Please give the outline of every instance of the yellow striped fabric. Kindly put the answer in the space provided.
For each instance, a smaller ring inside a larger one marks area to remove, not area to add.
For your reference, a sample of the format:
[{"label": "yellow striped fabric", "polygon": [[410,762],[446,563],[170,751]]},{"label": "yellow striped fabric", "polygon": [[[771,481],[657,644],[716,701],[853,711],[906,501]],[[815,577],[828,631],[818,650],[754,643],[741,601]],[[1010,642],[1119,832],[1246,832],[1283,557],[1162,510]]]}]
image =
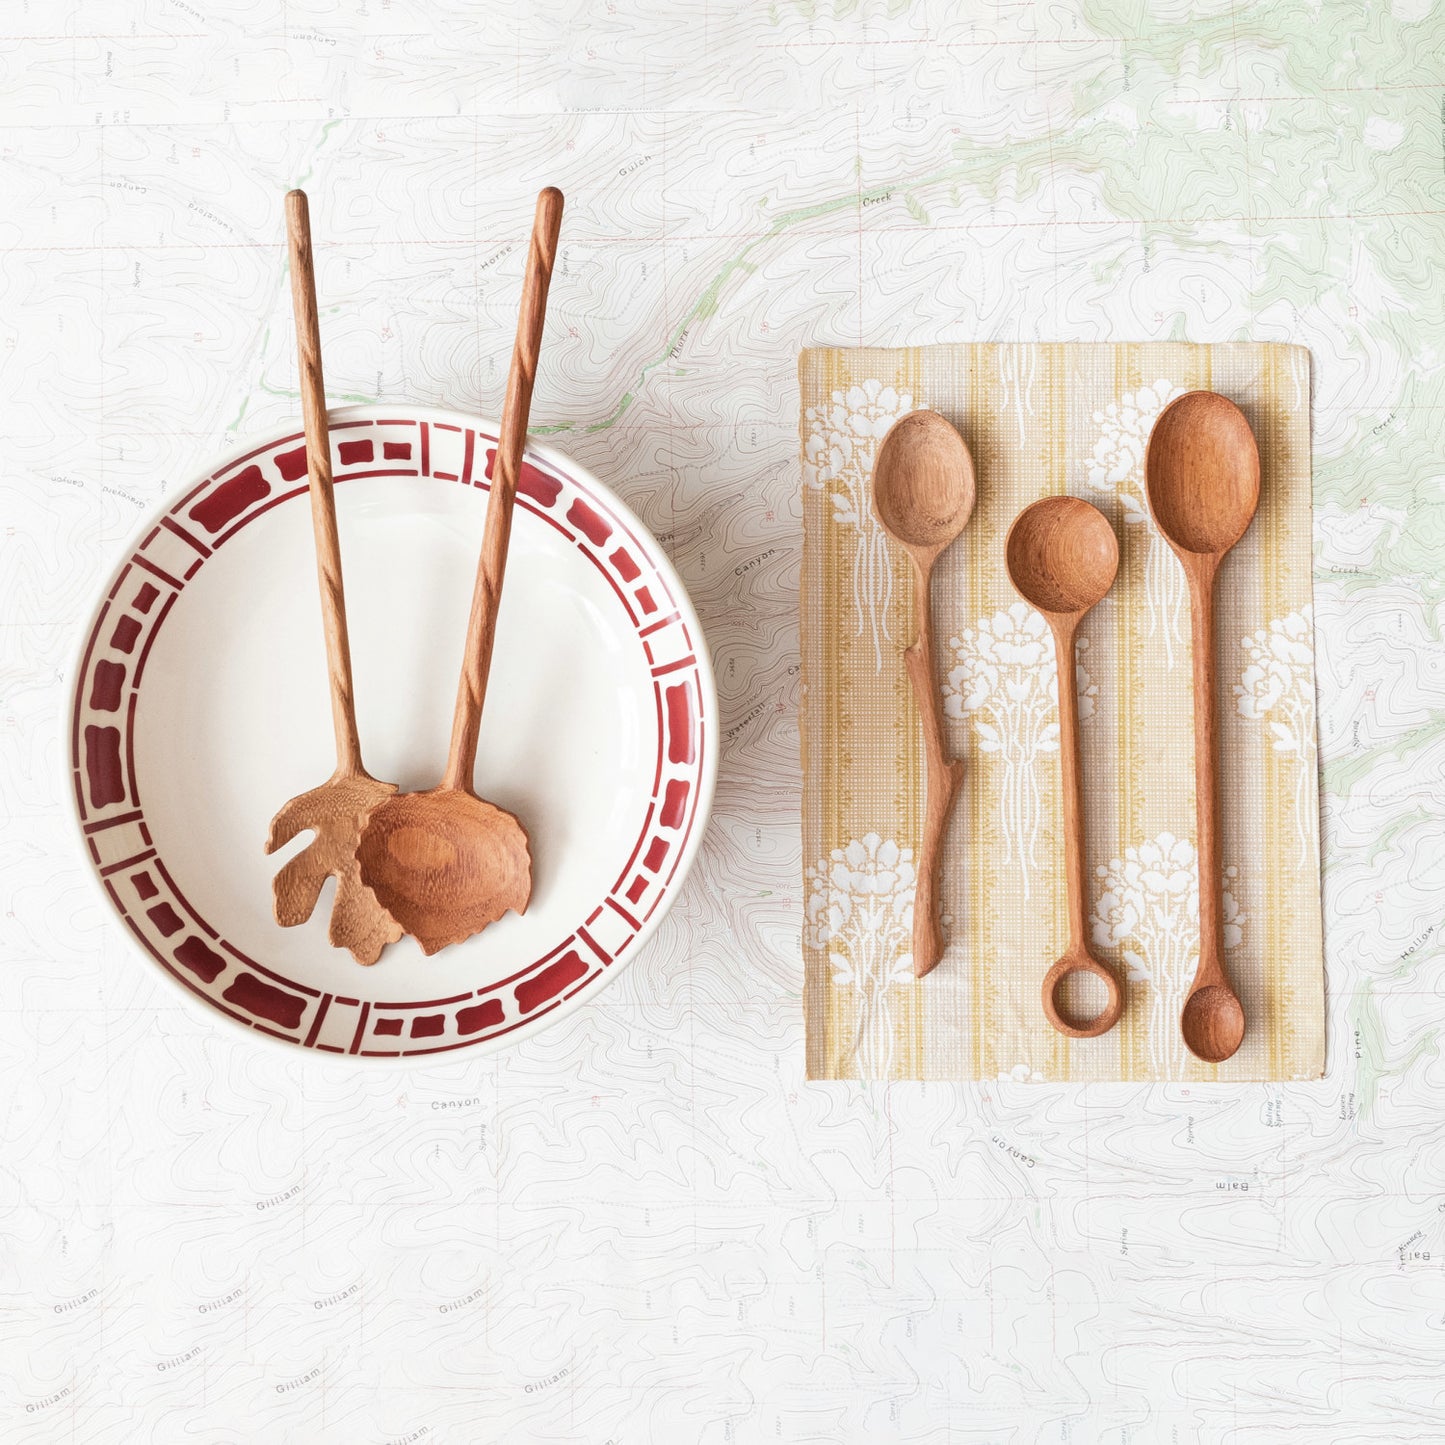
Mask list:
[{"label": "yellow striped fabric", "polygon": [[[950,345],[906,350],[809,350],[801,358],[804,959],[810,1079],[1241,1080],[1316,1078],[1324,1065],[1324,1016],[1315,717],[1308,352],[1282,344]],[[1183,1048],[1177,1017],[1198,956],[1189,611],[1183,571],[1150,522],[1143,490],[1143,453],[1155,416],[1176,394],[1204,387],[1240,404],[1260,444],[1263,495],[1256,520],[1221,572],[1217,593],[1218,712],[1226,962],[1249,1020],[1243,1047],[1224,1065],[1204,1066]],[[1111,594],[1084,621],[1077,658],[1093,949],[1125,979],[1127,1009],[1118,1027],[1096,1040],[1065,1040],[1044,1022],[1038,984],[1066,941],[1054,655],[1047,627],[1012,591],[1002,559],[1006,529],[1026,503],[1055,492],[1082,496],[1106,513],[1120,541],[1120,573]],[[914,981],[909,966],[914,859],[922,823],[922,737],[901,654],[914,635],[909,561],[882,536],[870,511],[871,472],[879,441],[899,415],[927,406],[956,424],[972,451],[979,498],[968,532],[939,562],[934,584],[938,672],[951,744],[966,773],[946,843],[941,894],[948,951],[932,975]]]}]

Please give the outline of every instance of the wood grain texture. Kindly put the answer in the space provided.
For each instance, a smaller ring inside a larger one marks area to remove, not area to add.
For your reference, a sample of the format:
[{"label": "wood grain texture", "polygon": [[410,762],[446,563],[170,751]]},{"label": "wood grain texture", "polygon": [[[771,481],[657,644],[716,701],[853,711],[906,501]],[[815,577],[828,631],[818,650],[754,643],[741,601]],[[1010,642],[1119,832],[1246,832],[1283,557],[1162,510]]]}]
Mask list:
[{"label": "wood grain texture", "polygon": [[511,910],[524,913],[531,896],[531,856],[526,830],[516,817],[476,797],[472,778],[504,577],[513,509],[563,207],[561,192],[547,187],[538,197],[462,666],[447,764],[441,785],[429,792],[403,795],[384,803],[373,815],[357,850],[363,879],[428,954],[473,935]]},{"label": "wood grain texture", "polygon": [[[905,651],[905,663],[919,709],[925,748],[925,809],[914,903],[913,965],[915,976],[922,977],[937,966],[945,946],[939,914],[937,886],[942,857],[942,842],[963,775],[963,763],[949,758],[945,745],[939,693],[936,683],[931,631],[925,623],[921,625],[917,640]],[[928,617],[931,572],[917,571],[920,618]]]},{"label": "wood grain texture", "polygon": [[915,577],[915,638],[904,657],[922,723],[925,760],[925,808],[913,909],[913,970],[921,978],[936,966],[945,950],[936,895],[942,840],[962,777],[962,763],[949,758],[945,745],[941,696],[936,681],[932,622],[931,577],[937,559],[965,529],[974,507],[976,488],[971,458],[959,432],[937,413],[917,410],[893,424],[880,446],[871,492],[874,511],[883,530],[909,553]]},{"label": "wood grain texture", "polygon": [[1221,562],[1247,531],[1259,504],[1260,466],[1254,435],[1238,406],[1213,392],[1194,391],[1177,398],[1162,410],[1151,434],[1146,455],[1146,491],[1153,520],[1184,568],[1190,595],[1193,668],[1195,777],[1198,821],[1199,961],[1179,1022],[1186,1045],[1201,1061],[1219,1063],[1233,1055],[1244,1039],[1246,1015],[1224,969],[1217,771],[1214,588]]},{"label": "wood grain texture", "polygon": [[396,917],[428,956],[469,937],[501,918],[509,910],[524,914],[531,897],[531,861],[529,841],[523,825],[514,815],[476,797],[469,789],[442,785],[430,791],[400,794],[383,801],[372,816],[356,850],[362,876],[392,916]]},{"label": "wood grain texture", "polygon": [[[1094,1038],[1113,1028],[1124,1010],[1124,995],[1115,972],[1091,954],[1088,945],[1088,884],[1075,665],[1076,638],[1082,618],[1108,593],[1118,571],[1119,548],[1112,528],[1099,510],[1081,499],[1063,496],[1043,498],[1023,510],[1012,524],[1005,545],[1006,565],[1016,592],[1046,618],[1055,646],[1069,938],[1067,950],[1046,973],[1041,986],[1042,1008],[1052,1027],[1068,1037]],[[1078,1017],[1060,1001],[1066,980],[1081,974],[1093,975],[1105,986],[1105,1004],[1093,1018]]]},{"label": "wood grain texture", "polygon": [[506,564],[516,486],[519,477],[563,207],[562,193],[553,187],[539,193],[527,262],[517,331],[509,371],[482,546],[456,703],[445,783],[454,789],[471,786]]},{"label": "wood grain texture", "polygon": [[355,715],[354,693],[338,531],[336,517],[308,204],[304,191],[292,190],[285,200],[301,404],[306,438],[308,482],[338,765],[347,776],[361,770],[361,755]]},{"label": "wood grain texture", "polygon": [[307,829],[316,834],[311,844],[282,867],[273,880],[273,912],[281,926],[294,926],[310,918],[328,876],[336,877],[337,887],[327,931],[332,946],[347,948],[360,964],[374,964],[387,944],[399,940],[402,930],[361,879],[355,845],[370,815],[396,788],[367,774],[362,764],[356,718],[339,540],[336,520],[307,197],[296,189],[285,198],[310,499],[337,762],[332,779],[290,800],[272,820],[265,851],[270,854]]},{"label": "wood grain texture", "polygon": [[362,880],[357,857],[357,842],[374,810],[397,792],[395,786],[360,773],[336,775],[321,785],[289,800],[272,821],[264,850],[270,855],[307,829],[316,835],[306,848],[284,864],[273,880],[273,913],[282,927],[296,926],[311,917],[328,877],[336,878],[336,890],[328,923],[328,940],[333,947],[348,949],[359,964],[376,964],[386,946],[399,940],[403,931]]}]

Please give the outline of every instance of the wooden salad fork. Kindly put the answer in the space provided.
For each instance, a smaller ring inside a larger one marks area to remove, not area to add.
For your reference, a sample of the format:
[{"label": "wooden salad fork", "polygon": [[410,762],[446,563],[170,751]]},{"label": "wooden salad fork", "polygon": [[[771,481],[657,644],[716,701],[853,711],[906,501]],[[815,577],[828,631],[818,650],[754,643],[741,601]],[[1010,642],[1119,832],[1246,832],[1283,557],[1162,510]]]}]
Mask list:
[{"label": "wooden salad fork", "polygon": [[336,878],[336,892],[327,929],[331,945],[348,949],[359,964],[374,965],[387,945],[399,940],[403,931],[362,880],[356,846],[371,813],[398,789],[371,776],[361,763],[333,486],[307,196],[295,189],[285,197],[310,498],[337,760],[336,770],[326,782],[288,801],[272,820],[265,850],[270,855],[307,829],[316,834],[310,843],[280,869],[273,881],[273,913],[281,926],[296,926],[311,917],[328,876]]}]

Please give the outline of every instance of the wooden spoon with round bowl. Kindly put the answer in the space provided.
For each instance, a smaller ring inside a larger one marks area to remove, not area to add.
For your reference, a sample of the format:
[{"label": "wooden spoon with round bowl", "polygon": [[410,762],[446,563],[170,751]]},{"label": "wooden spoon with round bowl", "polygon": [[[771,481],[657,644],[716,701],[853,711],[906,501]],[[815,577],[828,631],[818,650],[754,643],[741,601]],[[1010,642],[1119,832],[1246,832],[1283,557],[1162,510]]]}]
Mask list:
[{"label": "wooden spoon with round bowl", "polygon": [[426,792],[394,795],[371,814],[357,851],[363,880],[428,955],[479,932],[510,909],[523,914],[531,896],[531,859],[527,835],[517,817],[477,797],[472,781],[504,575],[515,492],[519,475],[563,204],[561,192],[547,187],[538,198],[495,461],[446,770],[440,786]]},{"label": "wooden spoon with round bowl", "polygon": [[269,855],[307,829],[315,834],[311,843],[282,867],[273,881],[273,914],[282,926],[296,926],[311,917],[328,876],[338,880],[327,933],[332,946],[348,948],[359,964],[375,964],[386,945],[400,939],[402,930],[362,881],[356,856],[357,842],[373,809],[396,792],[396,785],[371,778],[362,765],[356,718],[331,465],[307,196],[295,189],[285,199],[311,507],[337,758],[337,769],[327,783],[291,799],[272,819],[265,850]]},{"label": "wooden spoon with round bowl", "polygon": [[1260,464],[1255,438],[1243,413],[1232,402],[1214,392],[1194,391],[1174,399],[1158,416],[1149,440],[1145,464],[1146,491],[1154,522],[1184,567],[1191,596],[1196,794],[1198,822],[1199,962],[1179,1020],[1186,1047],[1202,1061],[1218,1064],[1232,1056],[1242,1043],[1246,1023],[1243,1008],[1225,973],[1222,954],[1222,913],[1215,730],[1214,582],[1223,559],[1246,533],[1260,502]]},{"label": "wooden spoon with round bowl", "polygon": [[[1045,974],[1041,992],[1044,1013],[1053,1027],[1066,1036],[1091,1039],[1111,1029],[1124,1011],[1123,993],[1115,973],[1091,954],[1087,944],[1087,879],[1080,763],[1075,651],[1076,634],[1084,615],[1108,593],[1118,571],[1118,545],[1112,528],[1101,512],[1086,501],[1069,496],[1050,496],[1027,506],[1012,523],[1006,542],[1006,566],[1016,592],[1045,618],[1052,631],[1056,653],[1065,852],[1069,929],[1069,947]],[[1066,978],[1089,973],[1102,982],[1106,991],[1105,1005],[1093,1019],[1078,1018],[1059,999]]]},{"label": "wooden spoon with round bowl", "polygon": [[925,410],[909,413],[892,426],[879,447],[872,478],[873,510],[885,533],[909,553],[915,576],[915,640],[905,653],[905,662],[922,720],[925,750],[925,816],[919,853],[913,916],[913,966],[916,977],[927,975],[942,957],[943,943],[937,908],[937,877],[941,841],[962,775],[962,763],[949,759],[944,744],[941,698],[934,679],[931,604],[931,573],[938,558],[964,531],[974,508],[976,489],[971,457],[959,432],[940,414]]}]

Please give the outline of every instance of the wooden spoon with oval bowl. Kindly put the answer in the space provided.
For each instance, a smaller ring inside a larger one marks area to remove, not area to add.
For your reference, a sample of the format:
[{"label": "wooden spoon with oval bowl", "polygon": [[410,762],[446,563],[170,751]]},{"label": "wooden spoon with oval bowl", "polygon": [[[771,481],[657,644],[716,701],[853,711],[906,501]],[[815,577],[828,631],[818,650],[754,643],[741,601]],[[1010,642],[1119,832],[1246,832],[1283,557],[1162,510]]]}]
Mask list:
[{"label": "wooden spoon with oval bowl", "polygon": [[1248,530],[1260,500],[1260,464],[1255,438],[1243,413],[1229,400],[1213,392],[1195,391],[1176,398],[1159,414],[1149,439],[1145,465],[1146,490],[1153,520],[1183,566],[1191,595],[1198,867],[1199,957],[1197,970],[1181,1014],[1181,1031],[1188,1049],[1204,1062],[1219,1063],[1234,1055],[1245,1033],[1245,1013],[1224,969],[1215,731],[1214,582],[1223,559]]},{"label": "wooden spoon with oval bowl", "polygon": [[378,804],[395,793],[397,785],[374,780],[363,768],[357,728],[332,477],[307,196],[295,189],[285,198],[310,496],[337,757],[337,769],[327,782],[290,800],[272,819],[265,850],[269,855],[307,829],[315,834],[311,843],[281,868],[273,881],[273,913],[282,926],[296,926],[311,917],[328,876],[338,881],[327,932],[332,946],[348,948],[360,964],[375,964],[385,946],[400,939],[402,930],[362,881],[356,857],[357,843],[368,817]]},{"label": "wooden spoon with oval bowl", "polygon": [[515,491],[519,475],[563,204],[561,192],[547,187],[538,197],[515,343],[509,374],[445,775],[435,790],[393,796],[372,813],[357,850],[363,879],[428,955],[477,933],[511,909],[523,914],[531,896],[531,860],[527,835],[517,817],[479,798],[473,788],[473,773],[505,569]]},{"label": "wooden spoon with oval bowl", "polygon": [[[1027,506],[1012,523],[1006,542],[1006,563],[1011,581],[1022,598],[1042,614],[1052,630],[1056,652],[1065,853],[1069,927],[1069,948],[1046,973],[1041,990],[1044,1013],[1054,1028],[1069,1037],[1093,1038],[1112,1028],[1123,1011],[1123,994],[1115,973],[1091,954],[1087,944],[1087,880],[1080,767],[1075,642],[1082,617],[1108,593],[1118,571],[1118,545],[1112,528],[1101,512],[1086,501],[1069,496],[1050,496]],[[1101,980],[1107,993],[1103,1009],[1092,1019],[1077,1018],[1060,1003],[1059,994],[1065,979],[1085,972]]]},{"label": "wooden spoon with oval bowl", "polygon": [[975,504],[975,477],[970,455],[960,433],[938,413],[925,410],[909,413],[892,426],[879,447],[872,479],[873,509],[883,530],[909,553],[915,573],[915,642],[905,651],[905,662],[923,723],[925,751],[925,817],[919,853],[913,916],[913,966],[916,977],[927,975],[942,957],[943,943],[937,911],[937,876],[941,840],[962,775],[962,763],[949,759],[944,744],[941,698],[934,677],[931,605],[931,573],[938,558],[964,531]]}]

